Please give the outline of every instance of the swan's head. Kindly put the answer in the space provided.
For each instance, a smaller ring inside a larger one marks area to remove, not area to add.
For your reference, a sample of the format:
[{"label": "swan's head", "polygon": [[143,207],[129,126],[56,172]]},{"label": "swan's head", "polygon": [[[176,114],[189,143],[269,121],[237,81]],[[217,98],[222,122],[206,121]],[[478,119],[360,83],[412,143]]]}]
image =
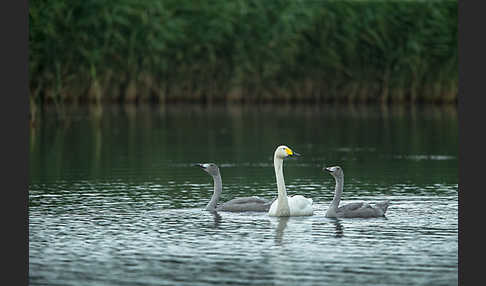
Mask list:
[{"label": "swan's head", "polygon": [[330,167],[324,168],[324,170],[329,172],[333,177],[338,178],[342,178],[343,176],[343,171],[341,167],[339,166],[332,166],[334,167]]},{"label": "swan's head", "polygon": [[212,176],[217,176],[219,173],[219,169],[217,165],[213,163],[206,163],[202,164],[196,164],[196,166],[198,166],[202,168],[205,171]]},{"label": "swan's head", "polygon": [[301,156],[288,147],[284,145],[280,145],[282,146],[278,146],[275,152],[274,156],[278,158],[283,159],[287,157],[296,156]]}]

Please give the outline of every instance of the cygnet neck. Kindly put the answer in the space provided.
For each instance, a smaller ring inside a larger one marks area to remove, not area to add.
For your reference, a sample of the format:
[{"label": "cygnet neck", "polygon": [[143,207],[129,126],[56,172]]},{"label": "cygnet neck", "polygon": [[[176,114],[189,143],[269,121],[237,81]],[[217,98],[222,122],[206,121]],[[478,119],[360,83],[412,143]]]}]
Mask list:
[{"label": "cygnet neck", "polygon": [[221,176],[219,173],[216,175],[212,175],[213,178],[214,188],[213,194],[211,199],[205,209],[208,210],[215,210],[221,194],[222,190],[222,181]]},{"label": "cygnet neck", "polygon": [[330,208],[334,210],[335,210],[338,208],[341,198],[343,190],[344,175],[337,175],[337,176],[333,176],[335,180],[336,184],[335,185],[335,192],[333,200],[332,200]]}]

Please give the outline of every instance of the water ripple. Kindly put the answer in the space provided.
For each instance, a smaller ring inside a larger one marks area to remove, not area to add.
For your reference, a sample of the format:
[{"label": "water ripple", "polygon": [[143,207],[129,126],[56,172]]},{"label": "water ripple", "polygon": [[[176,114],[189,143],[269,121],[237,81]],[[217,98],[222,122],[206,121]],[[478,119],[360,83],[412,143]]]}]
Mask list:
[{"label": "water ripple", "polygon": [[[198,183],[189,180],[181,182],[171,181],[165,183],[146,181],[133,184],[121,182],[91,182],[81,181],[71,184],[61,181],[54,184],[32,184],[29,195],[29,279],[31,285],[78,285],[77,281],[83,281],[82,285],[210,285],[218,283],[237,285],[316,285],[338,283],[348,285],[376,284],[381,285],[444,285],[457,284],[457,210],[457,184],[435,184],[420,186],[403,183],[393,185],[387,188],[371,184],[364,186],[357,180],[350,180],[343,198],[343,202],[390,199],[391,203],[386,218],[368,219],[329,219],[324,216],[332,196],[332,182],[327,186],[312,180],[298,179],[288,185],[289,192],[299,191],[314,199],[315,215],[310,217],[274,218],[262,213],[221,213],[213,214],[202,209],[211,196],[212,186],[210,181]],[[270,197],[276,196],[274,182],[241,187],[232,183],[225,186],[225,197],[242,195],[253,190],[258,194]]]}]

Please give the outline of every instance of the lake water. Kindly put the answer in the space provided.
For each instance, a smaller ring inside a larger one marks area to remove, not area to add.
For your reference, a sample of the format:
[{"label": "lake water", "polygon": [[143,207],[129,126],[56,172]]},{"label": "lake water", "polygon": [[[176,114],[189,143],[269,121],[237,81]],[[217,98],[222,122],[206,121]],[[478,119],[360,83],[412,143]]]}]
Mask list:
[{"label": "lake water", "polygon": [[[185,106],[130,106],[68,107],[58,110],[46,109],[30,132],[29,232],[29,285],[374,285],[458,285],[458,121],[456,107],[302,106]],[[277,195],[272,153],[279,144],[287,145],[303,156],[283,162],[288,195],[301,194],[314,200],[314,215],[307,217],[275,218],[263,213],[211,213],[203,210],[212,195],[212,178],[192,164],[202,162],[213,162],[219,165],[223,182],[222,202],[236,197],[256,195],[270,199]],[[328,219],[324,215],[333,196],[334,179],[321,168],[340,164],[345,174],[343,202],[391,200],[385,218],[361,219]]]}]

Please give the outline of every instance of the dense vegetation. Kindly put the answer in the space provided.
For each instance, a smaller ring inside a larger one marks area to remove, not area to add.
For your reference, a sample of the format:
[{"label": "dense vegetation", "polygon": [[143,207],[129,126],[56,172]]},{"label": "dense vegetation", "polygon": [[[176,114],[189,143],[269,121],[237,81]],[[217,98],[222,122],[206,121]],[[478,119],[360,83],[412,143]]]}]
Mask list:
[{"label": "dense vegetation", "polygon": [[258,102],[265,101],[326,101],[333,100],[355,102],[373,101],[392,102],[410,101],[445,102],[456,102],[458,93],[457,1],[322,1],[312,0],[232,1],[128,0],[110,1],[88,0],[34,0],[29,2],[29,71],[31,103],[85,101],[106,101],[129,102],[150,100],[164,102],[177,100]]}]

